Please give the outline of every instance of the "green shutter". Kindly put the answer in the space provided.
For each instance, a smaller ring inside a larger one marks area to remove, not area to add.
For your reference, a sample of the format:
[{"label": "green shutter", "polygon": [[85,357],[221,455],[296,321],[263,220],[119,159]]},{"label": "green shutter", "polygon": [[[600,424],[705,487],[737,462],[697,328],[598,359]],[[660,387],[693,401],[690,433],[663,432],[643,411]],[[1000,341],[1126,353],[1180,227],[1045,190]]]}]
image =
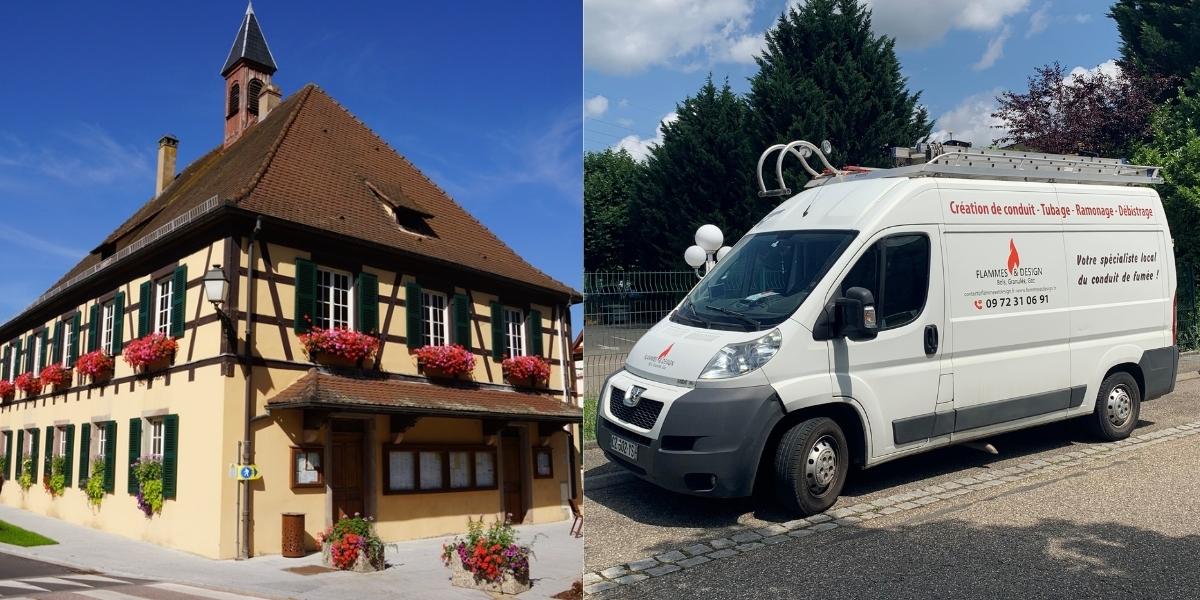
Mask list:
[{"label": "green shutter", "polygon": [[114,310],[113,351],[114,356],[122,354],[124,346],[125,301],[125,296],[124,292],[117,292],[113,300]]},{"label": "green shutter", "polygon": [[373,274],[364,272],[359,274],[356,293],[358,301],[357,330],[364,333],[377,333],[379,328],[378,320],[379,308],[379,298],[378,277]]},{"label": "green shutter", "polygon": [[453,343],[461,345],[465,348],[471,348],[470,337],[470,321],[471,309],[469,297],[465,294],[456,294],[453,299],[454,338]]},{"label": "green shutter", "polygon": [[531,309],[527,315],[526,324],[526,331],[527,337],[526,344],[527,354],[534,356],[543,356],[543,343],[542,320],[540,311]]},{"label": "green shutter", "polygon": [[116,421],[108,421],[103,424],[106,428],[104,467],[104,488],[107,493],[113,493],[114,489],[116,454],[116,441],[117,425]]},{"label": "green shutter", "polygon": [[31,372],[34,368],[34,349],[38,341],[38,336],[34,334],[30,334],[26,339],[25,344],[25,355],[22,364],[23,372]]},{"label": "green shutter", "polygon": [[490,305],[491,318],[492,348],[492,356],[494,361],[501,361],[505,357],[506,349],[504,324],[503,320],[504,316],[503,306],[498,302],[492,302]]},{"label": "green shutter", "polygon": [[12,479],[12,471],[13,457],[12,453],[13,449],[13,435],[11,431],[5,433],[5,455],[6,467],[3,473],[0,474],[4,479]]},{"label": "green shutter", "polygon": [[152,280],[141,283],[139,293],[138,330],[138,337],[140,338],[149,334],[151,327],[151,316],[153,308],[152,292],[153,284]]},{"label": "green shutter", "polygon": [[127,490],[130,495],[136,495],[139,490],[139,484],[135,475],[135,464],[139,459],[141,455],[141,444],[142,422],[141,418],[130,418],[129,425],[128,450],[128,475]]},{"label": "green shutter", "polygon": [[64,456],[63,471],[64,480],[67,487],[71,487],[73,483],[74,448],[75,428],[74,423],[66,426],[64,433],[66,437],[66,452]]},{"label": "green shutter", "polygon": [[406,336],[407,348],[416,349],[424,346],[423,323],[423,306],[422,289],[420,285],[414,282],[409,282],[406,286]]},{"label": "green shutter", "polygon": [[25,430],[19,430],[17,436],[17,445],[14,463],[14,479],[19,478],[21,474],[22,468],[24,446]]},{"label": "green shutter", "polygon": [[90,441],[91,423],[84,423],[81,427],[78,484],[81,489],[86,488],[86,482],[90,475]]},{"label": "green shutter", "polygon": [[45,427],[45,453],[43,459],[43,477],[47,479],[50,477],[53,457],[53,444],[55,429],[51,426]]},{"label": "green shutter", "polygon": [[316,307],[316,265],[309,261],[297,258],[296,262],[294,330],[298,333],[305,333],[311,329],[312,321],[315,317]]},{"label": "green shutter", "polygon": [[53,336],[51,346],[51,363],[61,363],[63,359],[65,347],[63,343],[63,338],[62,333],[64,321],[60,320],[55,323]]},{"label": "green shutter", "polygon": [[186,265],[181,265],[174,270],[171,304],[171,315],[169,333],[172,337],[178,338],[183,336],[186,320],[187,269]]},{"label": "green shutter", "polygon": [[40,431],[37,429],[33,429],[28,433],[31,437],[30,444],[31,472],[30,474],[32,481],[37,481],[38,468]]},{"label": "green shutter", "polygon": [[40,352],[38,369],[44,369],[51,362],[50,357],[50,332],[48,329],[44,329],[40,335],[41,352]]},{"label": "green shutter", "polygon": [[99,349],[100,343],[100,305],[97,303],[91,307],[88,328],[87,348],[88,352],[93,352]]},{"label": "green shutter", "polygon": [[79,339],[81,323],[81,313],[77,311],[73,316],[73,324],[71,330],[71,334],[68,341],[68,351],[70,364],[74,365],[79,355]]},{"label": "green shutter", "polygon": [[167,499],[175,499],[177,491],[177,465],[179,416],[172,414],[164,417],[163,426],[163,497]]}]

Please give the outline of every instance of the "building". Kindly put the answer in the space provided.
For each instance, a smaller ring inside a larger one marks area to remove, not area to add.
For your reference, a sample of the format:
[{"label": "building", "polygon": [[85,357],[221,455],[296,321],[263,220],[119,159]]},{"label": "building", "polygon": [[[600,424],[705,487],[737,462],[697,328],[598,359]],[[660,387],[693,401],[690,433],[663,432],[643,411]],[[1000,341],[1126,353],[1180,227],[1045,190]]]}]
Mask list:
[{"label": "building", "polygon": [[[310,84],[283,99],[270,80],[277,68],[255,14],[248,9],[223,70],[226,103],[223,144],[175,174],[176,138],[160,140],[156,195],[30,306],[0,327],[0,380],[51,379],[56,364],[74,369],[64,385],[11,393],[0,406],[5,461],[0,502],[54,517],[214,558],[281,552],[281,512],[304,513],[306,546],[341,514],[373,515],[381,538],[394,541],[463,532],[469,516],[509,514],[515,522],[546,522],[568,518],[568,499],[578,492],[574,436],[582,416],[572,386],[570,306],[580,295],[526,262],[323,90]],[[462,344],[475,360],[469,377],[433,378],[415,360],[418,347]],[[304,335],[324,330],[375,344],[363,361],[305,351]],[[542,356],[549,365],[548,381],[519,388],[507,381],[501,361],[517,355]],[[161,462],[162,512],[148,516],[139,507],[141,484],[133,466]],[[232,477],[234,464],[255,464],[262,478],[243,483]],[[105,355],[114,358],[111,372],[84,376]],[[42,486],[49,473],[67,486],[57,497]],[[224,281],[224,296],[210,303],[206,286]],[[147,364],[123,360],[131,347],[135,356],[154,358]],[[100,503],[93,505],[85,491],[90,479]],[[27,491],[18,484],[22,471],[35,482]]]}]

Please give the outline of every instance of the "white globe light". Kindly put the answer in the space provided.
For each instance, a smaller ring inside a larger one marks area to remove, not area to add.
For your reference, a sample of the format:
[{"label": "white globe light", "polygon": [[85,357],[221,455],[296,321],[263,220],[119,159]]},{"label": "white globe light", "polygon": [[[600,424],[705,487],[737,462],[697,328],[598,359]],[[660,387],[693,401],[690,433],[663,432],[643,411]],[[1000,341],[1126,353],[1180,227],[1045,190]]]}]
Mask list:
[{"label": "white globe light", "polygon": [[716,260],[719,261],[723,260],[726,255],[731,251],[731,247],[727,246],[722,246],[716,253]]},{"label": "white globe light", "polygon": [[693,268],[700,268],[706,263],[707,254],[704,249],[696,245],[694,245],[686,249],[684,256],[685,262]]},{"label": "white globe light", "polygon": [[700,227],[697,231],[694,238],[697,245],[707,252],[715,252],[723,245],[723,234],[717,226],[711,224],[707,224]]}]

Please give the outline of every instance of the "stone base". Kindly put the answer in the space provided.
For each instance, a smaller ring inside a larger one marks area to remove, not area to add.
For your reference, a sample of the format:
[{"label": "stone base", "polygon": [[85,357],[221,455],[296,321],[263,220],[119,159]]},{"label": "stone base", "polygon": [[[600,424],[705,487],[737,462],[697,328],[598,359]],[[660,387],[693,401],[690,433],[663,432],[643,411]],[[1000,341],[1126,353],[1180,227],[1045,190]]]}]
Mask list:
[{"label": "stone base", "polygon": [[533,585],[528,581],[519,581],[507,572],[499,582],[491,582],[475,578],[474,574],[464,567],[461,560],[455,556],[450,560],[451,580],[452,586],[475,589],[495,594],[514,595],[529,591]]},{"label": "stone base", "polygon": [[[363,573],[381,571],[387,568],[383,552],[381,551],[376,557],[369,557],[364,553],[360,552],[353,566],[349,571]],[[332,560],[331,555],[331,544],[327,542],[322,545],[323,564],[330,568],[337,569]]]}]

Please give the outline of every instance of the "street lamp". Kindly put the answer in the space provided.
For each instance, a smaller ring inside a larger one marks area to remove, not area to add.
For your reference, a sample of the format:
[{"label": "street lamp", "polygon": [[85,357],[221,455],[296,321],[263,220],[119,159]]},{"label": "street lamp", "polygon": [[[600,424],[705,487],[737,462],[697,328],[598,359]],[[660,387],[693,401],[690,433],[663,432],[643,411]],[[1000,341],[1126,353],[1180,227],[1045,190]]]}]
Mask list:
[{"label": "street lamp", "polygon": [[213,268],[208,271],[202,279],[205,291],[206,297],[214,306],[217,311],[221,313],[221,306],[225,300],[228,282],[220,265],[213,265]]},{"label": "street lamp", "polygon": [[[724,239],[722,231],[716,225],[706,224],[698,228],[694,237],[696,244],[686,249],[684,255],[685,260],[696,272],[697,277],[701,278],[708,273],[717,262],[725,257],[731,249],[727,246],[723,246]],[[706,271],[702,275],[699,270],[703,266]]]}]

